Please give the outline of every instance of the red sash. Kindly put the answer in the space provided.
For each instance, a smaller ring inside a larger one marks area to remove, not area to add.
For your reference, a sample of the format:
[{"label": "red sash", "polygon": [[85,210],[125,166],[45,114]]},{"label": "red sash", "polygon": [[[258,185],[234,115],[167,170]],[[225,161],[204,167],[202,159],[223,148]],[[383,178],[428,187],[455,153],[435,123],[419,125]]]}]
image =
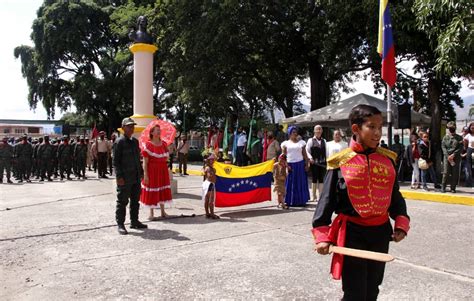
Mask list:
[{"label": "red sash", "polygon": [[[386,211],[384,215],[366,218],[363,218],[355,216],[350,216],[342,214],[339,214],[332,223],[328,233],[328,237],[330,241],[334,243],[338,246],[345,247],[347,221],[360,225],[365,226],[378,226],[383,224],[387,222],[389,218],[388,214]],[[344,255],[335,253],[333,255],[331,266],[331,272],[333,279],[337,280],[341,279],[343,264]]]}]

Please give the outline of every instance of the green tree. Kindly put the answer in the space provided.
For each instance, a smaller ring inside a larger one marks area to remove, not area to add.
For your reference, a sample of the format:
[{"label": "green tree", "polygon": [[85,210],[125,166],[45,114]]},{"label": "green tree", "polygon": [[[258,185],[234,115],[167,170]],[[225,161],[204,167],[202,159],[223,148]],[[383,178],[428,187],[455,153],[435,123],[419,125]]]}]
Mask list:
[{"label": "green tree", "polygon": [[131,55],[127,47],[129,41],[127,37],[112,33],[111,28],[112,23],[111,16],[117,8],[123,1],[58,1],[46,0],[37,12],[37,17],[33,23],[31,37],[34,43],[34,47],[22,46],[15,47],[14,56],[21,59],[22,73],[27,80],[29,88],[29,104],[33,109],[40,101],[47,111],[49,117],[54,117],[54,111],[56,106],[64,110],[74,105],[79,113],[83,113],[95,119],[101,126],[109,131],[119,126],[121,118],[132,114],[133,73],[131,67]]},{"label": "green tree", "polygon": [[441,75],[454,76],[473,76],[474,56],[474,17],[473,13],[474,9],[474,2],[469,0],[414,0],[413,11],[415,13],[418,28],[428,35],[431,46],[434,51],[436,63],[435,68],[436,72]]}]

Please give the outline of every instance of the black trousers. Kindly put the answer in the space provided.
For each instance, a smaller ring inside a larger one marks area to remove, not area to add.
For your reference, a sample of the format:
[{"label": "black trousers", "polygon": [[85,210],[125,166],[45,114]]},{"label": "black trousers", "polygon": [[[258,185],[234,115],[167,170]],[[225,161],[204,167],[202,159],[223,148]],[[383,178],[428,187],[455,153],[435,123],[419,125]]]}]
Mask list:
[{"label": "black trousers", "polygon": [[20,159],[19,158],[17,168],[18,166],[18,175],[21,180],[28,180],[30,176],[31,165],[31,160]]},{"label": "black trousers", "polygon": [[169,159],[168,166],[171,171],[173,169],[173,165],[174,155],[172,154],[169,155]]},{"label": "black trousers", "polygon": [[[379,286],[383,280],[385,263],[348,256],[344,256],[342,276],[342,286],[344,295],[342,300],[376,300],[379,293]],[[389,222],[380,226],[366,227],[350,223],[347,224],[346,240],[346,247],[385,253],[388,253],[389,243],[392,232],[392,228]]]},{"label": "black trousers", "polygon": [[69,158],[61,158],[59,161],[59,166],[61,179],[62,178],[64,177],[64,173],[66,173],[67,177],[70,177],[71,173],[71,169],[73,161]]},{"label": "black trousers", "polygon": [[182,171],[186,174],[187,172],[187,160],[188,154],[180,153],[178,151],[178,160],[179,164],[178,165],[179,172],[181,175]]},{"label": "black trousers", "polygon": [[321,183],[321,185],[324,181],[324,179],[326,172],[326,167],[321,166],[316,164],[312,164],[310,165],[312,177],[312,183]]},{"label": "black trousers", "polygon": [[11,174],[11,163],[10,159],[0,159],[0,180],[3,180],[3,175],[4,171],[5,171],[7,179],[10,180]]},{"label": "black trousers", "polygon": [[245,166],[247,165],[245,161],[244,146],[239,146],[237,147],[236,156],[236,162],[237,166]]},{"label": "black trousers", "polygon": [[117,185],[117,190],[116,213],[116,221],[118,225],[123,225],[125,221],[126,213],[126,207],[130,199],[130,220],[132,224],[136,223],[138,222],[139,208],[139,201],[141,190],[141,186],[138,180],[137,183],[131,184],[127,184],[120,186]]},{"label": "black trousers", "polygon": [[107,169],[107,152],[99,152],[98,155],[98,176],[101,177],[106,175]]}]

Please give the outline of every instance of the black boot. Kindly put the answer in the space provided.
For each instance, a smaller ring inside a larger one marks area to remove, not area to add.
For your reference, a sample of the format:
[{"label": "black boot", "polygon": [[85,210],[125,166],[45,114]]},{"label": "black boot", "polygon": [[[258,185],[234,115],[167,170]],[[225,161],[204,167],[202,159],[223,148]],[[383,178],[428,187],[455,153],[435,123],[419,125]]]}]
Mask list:
[{"label": "black boot", "polygon": [[128,232],[123,224],[119,225],[118,226],[118,230],[119,234],[124,235],[128,234]]},{"label": "black boot", "polygon": [[132,222],[130,228],[135,229],[144,229],[148,228],[148,226],[144,224],[139,221],[134,221],[136,222]]}]

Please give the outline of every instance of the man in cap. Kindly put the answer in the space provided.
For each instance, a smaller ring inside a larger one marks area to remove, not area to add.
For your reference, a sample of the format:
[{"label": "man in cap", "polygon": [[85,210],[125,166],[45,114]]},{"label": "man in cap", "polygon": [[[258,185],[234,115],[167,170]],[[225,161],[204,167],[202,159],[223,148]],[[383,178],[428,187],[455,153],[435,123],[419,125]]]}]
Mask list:
[{"label": "man in cap", "polygon": [[[189,143],[187,140],[186,134],[182,134],[181,136],[181,140],[178,142],[177,151],[178,152],[179,172],[180,175],[188,175],[187,170],[187,159],[189,151]],[[184,171],[184,173],[181,172]]]},{"label": "man in cap", "polygon": [[124,235],[128,233],[124,225],[126,213],[126,207],[130,199],[130,214],[131,228],[136,229],[142,229],[147,228],[147,225],[143,224],[138,220],[139,212],[139,201],[141,190],[141,185],[140,181],[143,175],[143,171],[140,159],[140,152],[138,140],[133,137],[135,123],[133,119],[129,118],[125,118],[122,122],[122,128],[125,134],[117,140],[113,156],[113,162],[116,172],[117,191],[116,218],[119,234]]},{"label": "man in cap", "polygon": [[98,177],[101,178],[109,178],[106,176],[107,168],[107,155],[109,150],[108,143],[105,138],[105,132],[100,130],[99,135],[99,139],[95,144],[98,161]]},{"label": "man in cap", "polygon": [[40,173],[41,178],[40,181],[43,182],[46,177],[48,181],[52,181],[51,177],[53,172],[53,166],[55,159],[55,150],[54,146],[50,143],[50,139],[49,135],[44,135],[44,142],[39,146],[38,153],[38,157],[40,165],[41,172]]},{"label": "man in cap", "polygon": [[14,157],[16,158],[18,175],[19,180],[20,184],[24,180],[30,182],[29,175],[30,177],[30,170],[32,165],[33,149],[32,145],[28,142],[27,138],[27,134],[24,134],[20,142],[15,145],[14,152]]},{"label": "man in cap", "polygon": [[70,176],[71,176],[71,171],[73,160],[73,149],[71,145],[69,143],[69,137],[65,136],[62,139],[62,143],[59,145],[57,154],[57,158],[59,162],[60,177],[62,181],[63,179],[64,181],[64,175],[66,172],[67,180],[72,180]]},{"label": "man in cap", "polygon": [[78,178],[83,177],[83,179],[86,179],[85,172],[87,160],[88,147],[85,143],[85,140],[83,136],[80,136],[79,143],[76,143],[74,149],[74,155],[75,161],[77,168],[77,174]]},{"label": "man in cap", "polygon": [[11,146],[8,142],[8,137],[4,137],[0,143],[0,183],[3,183],[3,176],[4,172],[6,173],[7,181],[7,183],[13,183],[10,178],[11,178],[11,164],[13,156],[13,146]]},{"label": "man in cap", "polygon": [[463,146],[463,138],[456,133],[456,126],[455,122],[451,121],[447,123],[447,132],[441,143],[443,154],[443,167],[442,188],[442,192],[446,192],[446,187],[449,178],[451,192],[456,193],[456,186],[458,182],[459,176],[461,157],[461,153]]}]

